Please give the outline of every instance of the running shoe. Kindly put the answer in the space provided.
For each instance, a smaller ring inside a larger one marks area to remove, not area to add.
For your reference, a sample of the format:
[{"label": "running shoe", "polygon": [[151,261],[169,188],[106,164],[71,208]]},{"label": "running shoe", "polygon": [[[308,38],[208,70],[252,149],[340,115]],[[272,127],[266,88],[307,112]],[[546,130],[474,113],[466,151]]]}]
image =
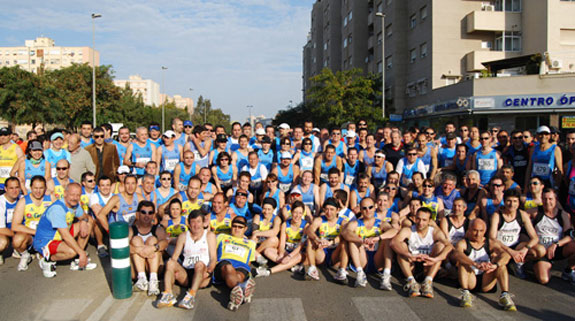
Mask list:
[{"label": "running shoe", "polygon": [[268,260],[262,255],[257,255],[256,259],[256,263],[260,266],[266,266],[268,262]]},{"label": "running shoe", "polygon": [[86,266],[84,268],[80,268],[79,263],[79,259],[77,259],[73,260],[70,264],[70,270],[76,271],[87,270],[92,270],[96,268],[97,266],[97,264],[91,262],[90,258],[88,258],[88,262]]},{"label": "running shoe", "polygon": [[255,273],[256,275],[254,276],[259,277],[266,277],[270,275],[271,273],[272,272],[268,269],[260,266],[261,267],[256,268]]},{"label": "running shoe", "polygon": [[335,276],[334,277],[335,280],[344,285],[348,283],[347,275],[347,271],[343,268],[339,268]]},{"label": "running shoe", "polygon": [[428,298],[432,298],[434,297],[433,290],[433,283],[430,281],[424,281],[421,286],[421,295]]},{"label": "running shoe", "polygon": [[156,296],[160,294],[159,286],[159,282],[156,278],[156,280],[150,280],[148,284],[148,290],[147,295],[150,296]]},{"label": "running shoe", "polygon": [[255,286],[256,284],[253,278],[249,278],[243,285],[244,291],[244,302],[247,303],[251,303],[252,298],[255,291]]},{"label": "running shoe", "polygon": [[157,308],[171,307],[172,306],[176,303],[176,299],[173,295],[172,293],[163,292],[158,302],[157,303]]},{"label": "running shoe", "polygon": [[28,267],[30,263],[31,263],[33,259],[31,255],[28,251],[26,251],[21,254],[21,255],[19,263],[17,267],[17,270],[20,271],[24,271],[28,270]]},{"label": "running shoe", "polygon": [[364,271],[358,271],[356,275],[356,278],[355,287],[366,287],[367,283],[367,277]]},{"label": "running shoe", "polygon": [[56,276],[56,263],[54,262],[50,262],[45,260],[45,258],[41,258],[43,259],[39,260],[39,265],[42,270],[44,277],[49,278]]},{"label": "running shoe", "polygon": [[307,271],[306,276],[306,280],[312,280],[319,281],[320,279],[319,273],[317,267],[315,266],[310,266]]},{"label": "running shoe", "polygon": [[568,272],[563,271],[561,277],[564,280],[572,282],[570,283],[575,283],[575,270],[570,270],[572,271]]},{"label": "running shoe", "polygon": [[189,310],[193,309],[195,306],[195,297],[188,292],[187,292],[184,298],[178,303],[178,307],[183,308]]},{"label": "running shoe", "polygon": [[232,311],[236,311],[242,303],[244,299],[244,292],[240,285],[237,285],[231,290],[230,295],[230,300],[228,304],[228,309]]},{"label": "running shoe", "polygon": [[148,290],[148,282],[145,277],[141,277],[143,278],[138,278],[138,279],[134,285],[135,289],[138,291],[140,291],[144,292]]},{"label": "running shoe", "polygon": [[380,288],[381,290],[390,291],[392,290],[392,286],[390,280],[391,280],[391,276],[389,273],[388,275],[382,274],[381,277],[380,284]]},{"label": "running shoe", "polygon": [[512,295],[507,292],[503,292],[505,293],[502,293],[499,299],[499,305],[502,306],[505,311],[517,311],[517,309],[512,299]]},{"label": "running shoe", "polygon": [[411,297],[417,297],[421,295],[420,288],[421,288],[420,284],[415,281],[415,279],[411,279],[406,283],[404,287],[404,291],[407,291],[410,298]]},{"label": "running shoe", "polygon": [[460,290],[462,294],[460,303],[460,307],[469,308],[467,307],[472,307],[472,303],[473,299],[471,294],[469,290],[460,289]]}]

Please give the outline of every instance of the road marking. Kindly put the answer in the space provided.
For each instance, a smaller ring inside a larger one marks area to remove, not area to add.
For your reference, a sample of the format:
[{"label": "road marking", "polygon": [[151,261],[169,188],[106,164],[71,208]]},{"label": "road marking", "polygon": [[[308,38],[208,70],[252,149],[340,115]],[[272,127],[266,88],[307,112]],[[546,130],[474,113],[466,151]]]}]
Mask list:
[{"label": "road marking", "polygon": [[97,321],[101,320],[105,313],[107,312],[114,302],[113,296],[109,295],[92,313],[86,320],[87,321]]},{"label": "road marking", "polygon": [[364,320],[368,321],[381,319],[383,317],[388,320],[401,321],[412,321],[421,320],[418,316],[403,300],[403,298],[395,297],[354,297],[351,299]]},{"label": "road marking", "polygon": [[44,312],[40,314],[40,319],[47,320],[78,320],[80,315],[84,309],[88,307],[92,301],[88,299],[59,299],[51,302],[48,309]]},{"label": "road marking", "polygon": [[122,302],[119,307],[115,308],[116,312],[108,319],[111,320],[123,320],[128,311],[136,299],[137,295],[133,295],[130,299],[126,300],[122,300]]},{"label": "road marking", "polygon": [[271,299],[253,299],[250,305],[249,318],[250,321],[303,321],[307,320],[303,306],[302,300],[299,298],[285,298],[281,299],[277,298]]},{"label": "road marking", "polygon": [[[508,321],[517,320],[509,314],[517,314],[517,312],[513,312],[503,311],[501,307],[494,307],[485,301],[486,297],[482,296],[481,298],[477,297],[474,298],[472,307],[467,309],[471,314],[475,318],[479,320],[489,320]],[[496,304],[498,299],[498,295],[494,294],[493,295],[489,295],[491,300],[494,295]]]},{"label": "road marking", "polygon": [[[155,301],[146,300],[140,309],[134,320],[143,321],[154,321],[167,319],[172,320],[193,320],[195,309],[189,310],[184,309],[175,307],[172,308],[158,309],[151,304]],[[169,312],[169,314],[166,313]]]}]

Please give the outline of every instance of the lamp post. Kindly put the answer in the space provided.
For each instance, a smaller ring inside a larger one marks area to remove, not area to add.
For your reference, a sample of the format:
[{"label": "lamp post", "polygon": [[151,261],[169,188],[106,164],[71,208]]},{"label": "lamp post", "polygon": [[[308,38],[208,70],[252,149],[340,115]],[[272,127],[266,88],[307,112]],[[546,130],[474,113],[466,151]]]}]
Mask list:
[{"label": "lamp post", "polygon": [[[189,120],[192,121],[192,106],[188,106]],[[189,88],[190,93],[190,97],[192,95],[191,93],[193,92],[193,88]],[[190,98],[191,100],[191,97]]]},{"label": "lamp post", "polygon": [[385,67],[386,69],[385,62],[385,45],[384,47],[385,39],[385,14],[381,12],[377,12],[376,15],[377,16],[381,18],[382,32],[381,48],[382,50],[382,115],[385,120]]},{"label": "lamp post", "polygon": [[96,116],[96,83],[95,60],[95,19],[103,17],[101,16],[103,15],[99,14],[92,13],[91,16],[92,20],[93,34],[92,59],[92,96],[93,118],[93,128],[97,127],[96,126],[97,121]]},{"label": "lamp post", "polygon": [[249,109],[249,119],[250,125],[253,129],[252,118],[252,111],[251,113],[253,106],[254,105],[249,105],[245,106]]},{"label": "lamp post", "polygon": [[161,67],[162,71],[162,89],[164,92],[164,99],[162,102],[162,134],[165,130],[165,103],[167,99],[167,94],[165,90],[165,73],[164,71],[168,69],[167,67],[163,66]]}]

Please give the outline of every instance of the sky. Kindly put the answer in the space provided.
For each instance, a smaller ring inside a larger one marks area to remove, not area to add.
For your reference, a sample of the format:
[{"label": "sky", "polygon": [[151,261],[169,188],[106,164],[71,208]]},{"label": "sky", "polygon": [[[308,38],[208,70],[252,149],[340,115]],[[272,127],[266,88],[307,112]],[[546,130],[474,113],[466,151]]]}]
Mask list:
[{"label": "sky", "polygon": [[273,117],[280,110],[299,103],[302,99],[302,49],[309,31],[311,10],[314,0],[178,0],[165,1],[133,0],[114,1],[108,0],[89,1],[77,0],[24,1],[0,0],[0,46],[23,46],[25,40],[30,40],[43,36],[54,39],[57,46],[92,46],[92,13],[99,13],[103,17],[96,20],[96,48],[100,53],[100,63],[113,66],[115,79],[125,79],[134,74],[162,83],[162,66],[168,67],[165,72],[165,92],[171,96],[177,94],[197,100],[199,95],[211,100],[213,107],[220,108],[234,120],[245,121],[251,111],[245,106],[252,105],[252,114]]}]

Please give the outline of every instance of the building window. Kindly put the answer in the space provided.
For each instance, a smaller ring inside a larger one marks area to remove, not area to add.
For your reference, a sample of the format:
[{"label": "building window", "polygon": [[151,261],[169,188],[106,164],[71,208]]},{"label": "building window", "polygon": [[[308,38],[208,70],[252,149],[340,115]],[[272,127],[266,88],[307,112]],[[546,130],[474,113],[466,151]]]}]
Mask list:
[{"label": "building window", "polygon": [[386,32],[386,36],[389,37],[392,35],[392,24],[388,24],[390,25],[386,26],[385,30]]},{"label": "building window", "polygon": [[416,49],[411,49],[410,52],[410,63],[414,63],[416,59],[417,53],[416,54]]},{"label": "building window", "polygon": [[420,79],[417,84],[417,88],[419,95],[423,95],[427,94],[427,79]]},{"label": "building window", "polygon": [[351,22],[353,15],[351,10],[348,15],[348,21]]},{"label": "building window", "polygon": [[392,56],[387,56],[385,60],[386,64],[386,69],[392,69]]},{"label": "building window", "polygon": [[328,48],[329,40],[327,40],[324,44],[324,50],[327,50]]},{"label": "building window", "polygon": [[381,45],[382,41],[382,33],[378,33],[377,38],[377,45]]},{"label": "building window", "polygon": [[348,44],[348,42],[347,38],[345,38],[343,44],[343,48],[346,48]]},{"label": "building window", "polygon": [[409,25],[410,29],[414,29],[416,26],[416,15],[414,14],[410,16],[409,21]]},{"label": "building window", "polygon": [[348,20],[348,16],[345,16],[344,18],[343,25],[344,27],[347,26]]},{"label": "building window", "polygon": [[427,56],[427,43],[424,43],[420,45],[420,54],[421,58],[423,58]]},{"label": "building window", "polygon": [[348,45],[351,45],[352,43],[352,34],[350,34],[347,39]]},{"label": "building window", "polygon": [[386,4],[389,5],[392,3],[392,0],[386,0]]},{"label": "building window", "polygon": [[491,49],[492,47],[492,42],[490,41],[482,41],[481,46],[482,49]]},{"label": "building window", "polygon": [[521,32],[510,32],[506,31],[497,35],[495,40],[494,47],[494,51],[499,51],[516,52],[521,51],[522,41],[521,36]]},{"label": "building window", "polygon": [[521,10],[521,0],[496,0],[495,3],[495,10],[497,11],[516,12],[520,12]]},{"label": "building window", "polygon": [[457,78],[453,77],[447,77],[449,78],[445,78],[446,82],[445,84],[448,85],[452,85],[456,83],[457,83]]},{"label": "building window", "polygon": [[427,6],[423,6],[420,10],[420,18],[421,20],[425,20],[427,16]]},{"label": "building window", "polygon": [[383,4],[383,0],[382,1],[382,2],[379,3],[377,7],[377,12],[383,12]]},{"label": "building window", "polygon": [[381,73],[383,69],[382,70],[382,65],[383,65],[381,61],[379,63],[378,61],[377,68],[378,72]]}]

